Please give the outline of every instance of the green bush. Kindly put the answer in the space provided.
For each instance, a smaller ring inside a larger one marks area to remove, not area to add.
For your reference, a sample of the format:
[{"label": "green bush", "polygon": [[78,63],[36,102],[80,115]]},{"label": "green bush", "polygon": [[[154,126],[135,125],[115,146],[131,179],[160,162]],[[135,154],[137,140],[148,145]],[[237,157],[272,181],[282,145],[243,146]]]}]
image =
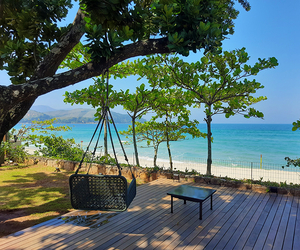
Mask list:
[{"label": "green bush", "polygon": [[[57,131],[67,131],[71,129],[70,127],[66,126],[52,126],[56,119],[50,119],[52,120],[38,121],[32,121],[31,125],[28,126],[22,125],[22,128],[18,130],[12,129],[10,132],[10,137],[15,137],[22,141],[24,146],[33,145],[39,149],[35,151],[35,155],[41,155],[45,157],[75,161],[80,161],[84,152],[83,151],[80,146],[76,144],[74,139],[65,139],[61,136],[57,136],[54,134],[50,134],[50,132]],[[24,158],[23,152],[25,152],[24,147],[20,148],[15,148],[9,149],[10,155],[16,158],[15,160]]]},{"label": "green bush", "polygon": [[287,167],[293,166],[296,167],[300,167],[300,158],[294,159],[288,158],[290,157],[285,157],[286,162],[287,160],[287,164],[286,166],[282,166],[282,168]]},{"label": "green bush", "polygon": [[48,157],[59,159],[62,159],[74,161],[80,161],[84,152],[77,143],[75,145],[75,141],[72,137],[72,139],[65,139],[61,136],[57,136],[53,134],[49,135],[51,136],[45,136],[43,135],[39,136],[39,143],[37,153],[41,153],[43,156]]},{"label": "green bush", "polygon": [[93,161],[100,164],[102,163],[105,164],[114,165],[116,164],[116,160],[113,158],[108,154],[109,155],[100,156],[102,157],[98,157]]},{"label": "green bush", "polygon": [[25,147],[21,145],[15,145],[14,143],[8,142],[2,142],[1,144],[0,151],[0,155],[5,153],[6,157],[7,160],[11,160],[12,161],[21,163],[25,161],[28,157],[28,155],[26,151],[25,152]]}]

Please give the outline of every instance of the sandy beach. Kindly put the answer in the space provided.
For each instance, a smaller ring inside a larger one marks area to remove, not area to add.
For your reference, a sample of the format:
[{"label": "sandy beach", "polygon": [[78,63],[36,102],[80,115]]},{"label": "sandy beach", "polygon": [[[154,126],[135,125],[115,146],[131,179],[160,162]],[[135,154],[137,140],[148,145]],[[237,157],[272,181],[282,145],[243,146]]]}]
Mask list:
[{"label": "sandy beach", "polygon": [[[285,182],[288,184],[292,183],[295,184],[300,184],[300,169],[295,169],[294,167],[290,167],[291,170],[298,170],[296,171],[288,171],[288,169],[273,169],[269,170],[269,169],[252,168],[252,172],[250,168],[245,167],[243,168],[240,167],[216,166],[213,163],[212,168],[212,175],[220,177],[227,177],[237,179],[239,180],[248,179],[266,181],[281,183]],[[190,161],[183,162],[173,161],[173,168],[177,170],[183,171],[187,170],[191,171],[193,169],[202,174],[206,174],[206,164],[201,163],[189,162]],[[153,167],[153,160],[148,159],[141,156],[139,159],[141,166]],[[170,168],[169,161],[157,159],[157,165],[166,169]],[[129,159],[130,164],[132,164],[132,160]]]},{"label": "sandy beach", "polygon": [[[300,184],[300,168],[289,167],[290,169],[295,171],[289,171],[289,169],[269,169],[251,168],[247,167],[225,166],[216,165],[212,164],[212,175],[219,177],[227,177],[237,179],[239,180],[248,179],[266,181],[281,183],[287,183]],[[184,172],[194,170],[201,174],[206,174],[206,164],[194,162],[186,160],[180,161],[173,161],[173,169],[182,171]],[[147,167],[154,167],[153,159],[147,158],[148,157],[139,156],[140,166]],[[157,159],[157,165],[165,170],[171,169],[168,160]],[[135,165],[135,161],[132,156],[128,158],[130,164]],[[33,148],[25,148],[29,154],[33,154],[34,150]],[[119,157],[118,160],[121,163],[126,163],[123,157]]]}]

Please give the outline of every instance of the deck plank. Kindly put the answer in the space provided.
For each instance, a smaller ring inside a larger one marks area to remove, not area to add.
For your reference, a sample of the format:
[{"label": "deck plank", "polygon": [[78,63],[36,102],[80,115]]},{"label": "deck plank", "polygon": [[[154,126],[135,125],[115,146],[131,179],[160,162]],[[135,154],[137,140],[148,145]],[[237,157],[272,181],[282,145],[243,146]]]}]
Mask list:
[{"label": "deck plank", "polygon": [[275,240],[274,244],[273,249],[282,249],[284,239],[287,228],[288,220],[289,220],[290,212],[292,205],[292,196],[288,196],[287,199],[287,201],[284,208],[283,214],[281,218],[279,226]]},{"label": "deck plank", "polygon": [[297,198],[297,205],[298,205],[296,220],[294,232],[294,238],[293,245],[293,249],[300,249],[300,236],[299,238],[300,232],[300,199],[298,196]]},{"label": "deck plank", "polygon": [[209,233],[226,214],[228,211],[232,211],[232,209],[231,208],[236,206],[242,201],[240,200],[244,198],[244,192],[242,191],[237,191],[236,195],[229,201],[231,202],[224,202],[224,207],[222,207],[222,210],[216,213],[215,213],[203,223],[199,229],[192,232],[191,233],[185,240],[186,245],[185,243],[184,249],[194,249],[203,238]]},{"label": "deck plank", "polygon": [[[207,185],[196,183],[180,182],[164,179],[160,179],[137,187],[137,195],[127,211],[120,213],[99,214],[97,210],[86,217],[82,216],[83,211],[76,211],[49,221],[21,231],[15,234],[0,238],[0,249],[118,249],[126,250],[139,249],[208,249],[279,249],[296,250],[300,249],[300,204],[299,197],[261,193],[256,193],[249,190],[240,190],[233,188]],[[184,205],[182,200],[174,199],[174,213],[170,214],[170,197],[166,193],[176,186],[184,184],[194,185],[218,190],[213,196],[213,210],[210,210],[210,202],[203,202],[203,220],[198,220],[199,208],[199,203],[189,202]],[[68,218],[66,222],[61,218]]]},{"label": "deck plank", "polygon": [[240,224],[249,211],[255,203],[259,196],[259,194],[253,193],[249,192],[249,196],[248,196],[246,201],[241,205],[219,230],[219,231],[213,239],[206,245],[206,249],[222,249],[225,245],[227,242],[229,238],[231,238],[234,233],[237,229]]},{"label": "deck plank", "polygon": [[[27,247],[26,243],[32,245],[34,244],[36,239],[36,243],[38,243],[40,239],[43,239],[43,237],[47,237],[47,242],[48,242],[58,237],[62,240],[64,239],[68,239],[70,235],[72,235],[73,232],[68,231],[64,230],[64,224],[65,224],[61,219],[60,222],[54,227],[47,225],[38,229],[37,234],[36,232],[33,236],[31,233],[31,241],[29,242],[24,241],[28,236],[29,235],[25,234],[17,241],[12,245],[9,246],[14,247],[20,247],[18,246]],[[151,190],[156,190],[156,192],[160,192],[157,190],[157,186],[152,186],[150,182],[148,189],[144,187],[141,189],[141,193],[142,197],[148,197],[144,195],[145,190],[146,192],[148,191],[151,195]],[[61,231],[63,232],[65,231],[69,233],[64,236],[60,233]],[[86,227],[87,228],[84,228],[86,232],[90,232],[90,228]],[[68,227],[73,227],[73,225],[69,223]],[[78,228],[74,227],[74,228],[76,232]],[[160,185],[160,182],[157,182],[158,186]],[[46,244],[43,240],[43,244],[46,245]],[[141,202],[143,203],[143,199]],[[30,232],[27,233],[30,234]],[[154,199],[156,198],[151,198]]]},{"label": "deck plank", "polygon": [[[128,239],[128,237],[123,239],[117,243],[114,247],[118,247],[122,246],[123,249],[132,249],[136,248],[141,245],[145,248],[148,241],[149,242],[155,240],[169,230],[183,229],[187,221],[194,220],[199,213],[199,209],[197,204],[189,203],[183,205],[181,201],[180,207],[181,206],[179,211],[176,207],[176,213],[170,214],[170,210],[163,216],[157,217],[154,221],[153,219],[152,225],[148,224],[138,228],[137,232],[141,233],[143,234],[143,238],[137,241],[134,238]],[[216,204],[221,201],[216,194],[213,197],[214,204],[214,208],[219,205]],[[207,208],[208,210],[208,204],[204,204],[203,209],[204,216]],[[159,225],[162,229],[161,231],[157,232],[157,228]],[[147,238],[147,242],[146,242],[142,240]],[[173,220],[170,220],[170,216],[172,216]],[[175,231],[179,234],[182,234],[178,231]],[[222,192],[226,191],[224,188]],[[181,215],[188,215],[185,217]],[[222,188],[218,191],[221,192]]]},{"label": "deck plank", "polygon": [[[100,228],[103,233],[94,231],[86,237],[81,241],[76,243],[75,246],[80,249],[85,249],[88,247],[95,247],[101,243],[98,242],[109,241],[114,241],[118,235],[123,233],[123,232],[127,233],[127,227],[131,228],[131,226],[142,221],[146,224],[149,220],[149,216],[154,212],[156,208],[164,209],[170,206],[170,202],[166,199],[161,199],[166,196],[167,191],[173,188],[173,186],[167,185],[159,185],[154,194],[152,193],[151,200],[144,197],[141,198],[145,200],[138,206],[133,205],[128,211],[121,214],[116,218],[115,217],[107,224]],[[180,185],[180,183],[174,182],[175,183],[170,182],[174,185]],[[114,223],[114,228],[111,227],[110,223]]]},{"label": "deck plank", "polygon": [[[122,231],[123,228],[137,220],[142,216],[147,216],[147,213],[144,212],[148,210],[150,214],[154,206],[159,205],[163,206],[159,197],[162,190],[161,182],[157,182],[159,187],[149,185],[149,188],[144,191],[146,192],[138,192],[139,198],[134,200],[127,211],[120,214],[115,218],[111,218],[109,223],[108,223],[101,227],[101,232],[98,230],[86,230],[86,232],[78,237],[72,237],[70,241],[67,239],[60,243],[61,244],[56,245],[56,249],[60,249],[60,245],[68,244],[71,250],[74,245],[79,248],[82,244],[82,247],[87,246],[88,242],[95,238],[104,238],[107,240],[114,235],[114,231]],[[115,224],[113,228],[109,224],[111,223]],[[170,188],[166,186],[165,188]]]},{"label": "deck plank", "polygon": [[242,205],[246,198],[245,192],[239,192],[239,193],[234,200],[227,205],[223,210],[223,211],[216,216],[209,227],[205,227],[200,233],[199,232],[185,249],[189,250],[190,249],[199,249],[205,246],[209,243],[209,240],[211,240],[228,219],[238,208],[238,207]]},{"label": "deck plank", "polygon": [[279,205],[283,196],[277,196],[276,194],[276,198],[266,220],[262,229],[260,233],[254,246],[253,250],[261,250],[265,243],[273,221],[277,211]]},{"label": "deck plank", "polygon": [[262,199],[259,205],[259,206],[253,215],[251,219],[248,223],[243,232],[243,233],[237,242],[234,248],[232,249],[238,250],[243,249],[253,229],[258,221],[259,218],[261,213],[267,204],[267,203],[269,200],[270,196],[268,194],[264,194],[260,197],[262,197]]},{"label": "deck plank", "polygon": [[241,218],[242,220],[233,234],[231,234],[231,237],[226,240],[223,241],[224,245],[222,245],[223,249],[230,250],[231,250],[234,248],[242,234],[243,234],[245,228],[246,228],[254,214],[257,210],[263,198],[263,194],[255,194],[259,196],[255,201],[255,202],[251,207],[251,208],[243,218]]},{"label": "deck plank", "polygon": [[188,228],[185,232],[185,236],[182,240],[176,247],[175,249],[182,249],[191,244],[191,242],[201,231],[210,226],[213,225],[213,221],[214,221],[216,217],[218,217],[227,206],[230,203],[235,200],[235,198],[241,193],[237,190],[233,190],[231,191],[233,192],[220,195],[221,200],[223,200],[223,204],[213,211],[210,216],[205,219],[200,225],[196,227],[192,227]]},{"label": "deck plank", "polygon": [[[179,234],[181,238],[184,237],[184,231],[191,228],[197,227],[201,222],[198,218],[199,209],[197,204],[187,203],[188,207],[184,204],[185,211],[184,209],[183,213],[189,209],[194,209],[192,214],[187,218],[181,217],[183,218],[174,217],[175,213],[169,215],[171,219],[168,219],[168,221],[164,221],[164,223],[159,231],[155,230],[150,231],[147,235],[148,236],[146,241],[140,241],[136,243],[128,249],[136,249],[145,248],[151,246],[154,242],[158,241],[162,242],[163,238],[167,237],[172,234],[170,233],[171,229],[173,233]],[[221,200],[219,195],[229,193],[228,189],[219,190],[213,197],[214,205],[213,210],[216,210],[222,204],[222,200]],[[203,211],[203,219],[210,212],[208,204],[204,204]]]},{"label": "deck plank", "polygon": [[[288,198],[287,196],[283,196],[278,206],[278,208],[270,229],[264,245],[263,250],[269,250],[273,249],[273,245],[277,234],[277,232],[280,222],[284,209],[286,203]],[[280,196],[279,194],[278,196]]]},{"label": "deck plank", "polygon": [[243,249],[245,250],[249,250],[253,249],[256,242],[259,236],[270,211],[276,199],[276,195],[271,194],[270,196],[270,200],[269,201],[261,212],[257,221],[257,222],[253,228],[253,229],[247,240],[245,245]]},{"label": "deck plank", "polygon": [[295,225],[297,216],[297,212],[298,206],[297,201],[298,197],[293,197],[292,205],[288,223],[286,233],[284,239],[283,248],[281,249],[289,250],[293,249],[294,233]]},{"label": "deck plank", "polygon": [[203,220],[202,221],[198,219],[199,209],[199,205],[191,203],[189,204],[195,207],[193,215],[189,218],[185,218],[182,220],[177,222],[177,220],[172,222],[168,227],[168,231],[164,232],[159,232],[154,236],[150,242],[148,239],[148,245],[146,249],[150,249],[155,247],[159,247],[159,249],[172,249],[176,247],[184,238],[190,235],[191,231],[197,230],[205,222],[207,218],[211,217],[213,213],[217,214],[217,211],[221,211],[220,208],[224,203],[224,200],[220,198],[220,195],[227,195],[230,193],[228,191],[222,193],[218,192],[214,194],[214,197],[217,196],[214,200],[213,210],[210,210],[209,202],[205,204]]}]

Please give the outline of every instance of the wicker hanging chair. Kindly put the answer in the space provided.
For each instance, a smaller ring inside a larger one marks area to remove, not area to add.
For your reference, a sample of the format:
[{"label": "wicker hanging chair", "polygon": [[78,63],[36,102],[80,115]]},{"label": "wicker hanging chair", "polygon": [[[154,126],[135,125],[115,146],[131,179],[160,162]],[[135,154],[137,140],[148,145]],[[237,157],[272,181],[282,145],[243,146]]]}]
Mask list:
[{"label": "wicker hanging chair", "polygon": [[[136,194],[136,180],[128,161],[125,151],[118,133],[110,111],[107,104],[97,125],[92,137],[79,165],[75,173],[69,177],[69,183],[72,207],[76,209],[87,210],[125,211],[127,209],[134,198]],[[89,148],[100,127],[100,129],[93,153],[92,154],[94,157],[97,148],[101,133],[104,124],[107,124],[110,139],[114,156],[118,170],[118,175],[93,175],[89,174],[89,168],[86,174],[78,174],[86,155],[89,151]],[[127,179],[121,174],[121,168],[118,162],[111,133],[110,123],[113,125],[127,163],[130,168],[132,176],[132,180],[128,188]],[[108,100],[108,71],[107,73],[107,102]]]}]

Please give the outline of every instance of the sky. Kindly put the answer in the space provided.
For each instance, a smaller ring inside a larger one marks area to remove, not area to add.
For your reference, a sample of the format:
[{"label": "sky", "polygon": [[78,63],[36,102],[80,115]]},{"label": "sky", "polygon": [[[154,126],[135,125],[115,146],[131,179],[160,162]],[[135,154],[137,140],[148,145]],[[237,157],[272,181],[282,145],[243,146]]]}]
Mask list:
[{"label": "sky", "polygon": [[[259,123],[272,124],[281,123],[290,124],[300,118],[300,73],[299,66],[300,54],[299,50],[300,36],[300,20],[299,16],[300,6],[300,1],[296,0],[249,0],[252,9],[248,12],[242,9],[238,3],[235,3],[240,12],[239,16],[235,21],[235,33],[223,41],[223,51],[229,51],[245,47],[248,53],[251,58],[249,64],[254,64],[258,58],[263,58],[276,57],[280,65],[273,69],[267,69],[259,73],[255,78],[259,82],[264,85],[264,89],[259,89],[256,96],[267,96],[268,99],[253,106],[264,113],[264,119],[253,118],[247,119],[240,115],[237,115],[228,119],[223,115],[215,115],[213,118],[213,123]],[[88,108],[87,105],[72,105],[63,103],[65,90],[69,92],[88,87],[94,81],[90,79],[72,86],[67,87],[63,89],[53,91],[38,98],[34,105],[44,105],[49,106],[55,109]],[[133,90],[143,82],[137,81],[135,77],[130,77],[126,79],[112,80],[110,82],[116,90],[121,89],[129,89]],[[204,118],[203,108],[192,110],[192,118],[197,120],[202,123]],[[203,56],[202,51],[195,53],[191,52],[189,56],[185,59],[190,62],[198,61]],[[4,71],[0,71],[1,85],[10,85],[9,77]],[[66,21],[71,22],[77,10],[75,7]],[[114,111],[121,113],[126,113],[121,107],[117,107]]]}]

